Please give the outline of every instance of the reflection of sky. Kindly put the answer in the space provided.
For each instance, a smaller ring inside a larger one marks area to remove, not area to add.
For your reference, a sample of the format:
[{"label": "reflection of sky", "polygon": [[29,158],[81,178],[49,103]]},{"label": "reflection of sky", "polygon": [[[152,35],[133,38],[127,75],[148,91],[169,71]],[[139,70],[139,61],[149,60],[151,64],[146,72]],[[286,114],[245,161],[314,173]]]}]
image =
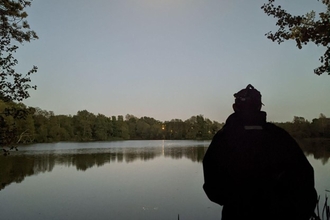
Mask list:
[{"label": "reflection of sky", "polygon": [[[26,70],[36,64],[39,68],[38,73],[32,77],[32,82],[38,85],[38,90],[31,92],[32,97],[24,102],[30,106],[38,107],[60,114],[76,114],[78,110],[87,110],[95,114],[100,113],[110,116],[132,114],[138,117],[147,116],[163,121],[178,118],[184,120],[194,115],[201,114],[210,119],[222,122],[232,111],[233,94],[250,83],[262,92],[264,107],[272,121],[291,121],[295,115],[304,117],[309,120],[318,117],[320,113],[329,114],[330,106],[328,99],[330,78],[326,75],[319,77],[313,74],[313,69],[319,65],[318,59],[324,50],[311,45],[299,51],[293,42],[287,42],[280,46],[266,39],[264,34],[271,30],[276,30],[274,19],[266,16],[260,8],[267,1],[211,0],[204,1],[196,0],[138,0],[99,0],[95,1],[79,0],[59,0],[55,1],[33,0],[28,19],[31,26],[38,34],[40,39],[25,45],[18,50],[19,69]],[[298,8],[294,1],[277,0],[290,12],[301,13],[322,8],[320,1],[300,0]]]},{"label": "reflection of sky", "polygon": [[176,147],[199,146],[208,146],[210,143],[210,141],[204,141],[184,140],[180,141],[170,140],[133,140],[131,141],[122,141],[100,142],[84,142],[80,143],[76,142],[67,142],[39,144],[35,144],[18,147],[19,151],[49,151],[56,150],[54,151],[65,150],[76,150],[87,149],[91,150],[95,149],[96,150],[114,148],[127,148],[125,147],[134,148],[146,148],[169,147]]},{"label": "reflection of sky", "polygon": [[330,163],[323,164],[322,160],[317,160],[313,157],[312,156],[308,156],[308,160],[309,160],[314,169],[315,182],[315,186],[317,190],[318,195],[320,195],[320,210],[322,208],[325,200],[325,196],[326,194],[329,198],[330,197],[330,193],[328,192],[326,192],[326,190],[330,190],[330,175],[329,177],[330,171]]},{"label": "reflection of sky", "polygon": [[329,177],[330,171],[330,163],[323,163],[322,160],[317,160],[312,157],[313,156],[308,156],[308,159],[313,167],[315,172],[315,182],[317,187],[319,191],[319,194],[323,195],[325,192],[325,190],[330,190],[330,175]]},{"label": "reflection of sky", "polygon": [[206,218],[211,219],[220,214],[220,207],[212,203],[208,200],[201,187],[203,182],[201,163],[192,163],[189,159],[175,160],[168,158],[159,158],[147,162],[137,161],[133,163],[112,163],[89,169],[84,172],[77,172],[76,168],[58,165],[51,172],[29,177],[19,184],[12,184],[0,192],[0,200],[6,201],[6,206],[0,206],[1,217],[5,219],[73,219],[142,219],[146,220],[163,219],[177,219],[179,213],[181,218],[201,220]]}]

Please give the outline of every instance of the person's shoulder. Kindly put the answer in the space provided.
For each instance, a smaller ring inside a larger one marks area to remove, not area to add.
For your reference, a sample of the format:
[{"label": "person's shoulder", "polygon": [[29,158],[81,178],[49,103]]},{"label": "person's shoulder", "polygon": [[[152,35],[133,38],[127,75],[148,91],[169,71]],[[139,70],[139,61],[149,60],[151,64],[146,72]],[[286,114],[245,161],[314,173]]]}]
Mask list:
[{"label": "person's shoulder", "polygon": [[219,130],[218,130],[214,136],[213,135],[213,139],[217,139],[222,137],[224,134],[225,126],[223,127]]},{"label": "person's shoulder", "polygon": [[273,123],[269,122],[268,121],[265,125],[265,127],[266,131],[267,131],[272,134],[278,137],[283,141],[285,140],[289,140],[293,141],[294,140],[292,136],[284,129],[280,127]]},{"label": "person's shoulder", "polygon": [[284,133],[288,134],[288,132],[284,129],[280,127],[275,124],[270,122],[266,122],[265,126],[266,128],[267,129],[273,131]]}]

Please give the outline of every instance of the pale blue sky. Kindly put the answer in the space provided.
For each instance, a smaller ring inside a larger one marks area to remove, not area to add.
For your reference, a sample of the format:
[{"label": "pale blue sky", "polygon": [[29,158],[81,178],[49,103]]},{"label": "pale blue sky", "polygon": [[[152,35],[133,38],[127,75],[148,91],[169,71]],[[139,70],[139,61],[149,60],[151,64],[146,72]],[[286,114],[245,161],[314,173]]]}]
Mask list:
[{"label": "pale blue sky", "polygon": [[[37,65],[40,71],[32,77],[32,82],[38,86],[38,90],[30,92],[31,97],[23,102],[29,106],[38,107],[59,114],[75,114],[80,110],[87,110],[95,114],[100,113],[108,116],[132,114],[138,117],[147,116],[163,121],[176,118],[184,120],[194,115],[201,114],[210,119],[222,122],[232,113],[233,94],[251,82],[263,95],[264,110],[268,113],[268,121],[292,121],[294,116],[302,116],[309,120],[317,118],[321,112],[330,118],[330,105],[328,97],[330,93],[330,75],[316,76],[312,70],[319,65],[318,59],[325,49],[310,45],[298,51],[294,42],[287,42],[280,45],[269,40],[263,35],[271,30],[276,30],[275,19],[266,16],[260,8],[266,0],[124,0],[34,0],[28,11],[29,15],[28,20],[32,29],[36,31],[40,39],[20,47],[16,56],[19,60],[19,68],[26,71],[33,65]],[[280,1],[290,12],[304,13],[312,9],[324,8],[322,4],[315,0]]]}]

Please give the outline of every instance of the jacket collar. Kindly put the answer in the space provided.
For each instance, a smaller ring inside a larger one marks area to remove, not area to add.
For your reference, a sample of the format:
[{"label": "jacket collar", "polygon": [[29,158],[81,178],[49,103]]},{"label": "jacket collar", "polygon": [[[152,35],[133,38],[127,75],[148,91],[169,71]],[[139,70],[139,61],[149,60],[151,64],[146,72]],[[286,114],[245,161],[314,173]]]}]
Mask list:
[{"label": "jacket collar", "polygon": [[261,111],[257,111],[259,112],[251,114],[238,113],[236,112],[232,114],[228,117],[226,121],[226,125],[231,126],[264,126],[262,125],[266,124],[266,112]]}]

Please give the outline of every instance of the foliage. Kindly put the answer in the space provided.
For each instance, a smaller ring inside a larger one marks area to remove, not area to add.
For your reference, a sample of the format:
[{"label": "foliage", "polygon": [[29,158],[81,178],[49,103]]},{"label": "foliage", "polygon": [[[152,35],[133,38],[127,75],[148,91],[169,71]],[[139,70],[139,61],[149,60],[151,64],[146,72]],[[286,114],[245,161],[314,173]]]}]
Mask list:
[{"label": "foliage", "polygon": [[32,86],[29,84],[31,80],[29,76],[37,71],[37,67],[35,66],[24,75],[16,72],[14,68],[18,64],[18,60],[14,58],[13,54],[17,51],[18,48],[17,43],[21,44],[25,42],[30,42],[31,40],[38,39],[38,37],[34,31],[30,30],[30,27],[26,19],[28,15],[25,11],[25,8],[31,5],[31,1],[19,0],[15,1],[9,0],[0,0],[0,62],[1,70],[0,75],[1,79],[0,84],[2,100],[12,100],[21,101],[29,97],[28,89],[32,88],[36,89],[36,86]]},{"label": "foliage", "polygon": [[[100,141],[123,140],[150,140],[171,139],[179,140],[190,139],[209,140],[223,126],[220,123],[206,119],[202,115],[194,116],[185,121],[178,119],[162,122],[150,117],[144,117],[138,118],[132,115],[126,115],[125,120],[122,115],[108,117],[102,114],[95,115],[87,110],[78,111],[76,115],[56,115],[51,111],[46,111],[39,108],[28,108],[21,104],[15,104],[21,106],[22,110],[29,111],[24,119],[20,119],[9,116],[11,124],[19,125],[20,129],[16,132],[20,133],[24,132],[24,143],[30,142],[39,143],[67,141]],[[8,108],[8,103],[4,102],[0,102],[0,107],[4,108]]]},{"label": "foliage", "polygon": [[[19,49],[18,44],[22,44],[38,38],[35,32],[31,30],[29,25],[26,19],[28,15],[25,10],[25,8],[31,5],[31,1],[21,0],[0,0],[0,95],[1,105],[6,107],[0,109],[0,121],[1,125],[0,138],[0,144],[3,148],[4,153],[8,155],[9,151],[5,147],[14,148],[15,144],[22,141],[22,137],[26,136],[26,132],[33,133],[34,131],[27,127],[29,123],[30,118],[27,118],[30,109],[28,109],[24,106],[12,102],[16,101],[21,101],[29,97],[28,89],[36,89],[36,86],[30,84],[31,81],[30,76],[37,71],[37,67],[35,66],[25,74],[19,73],[15,70],[18,61],[13,54]],[[26,127],[27,130],[22,131],[21,127]],[[26,123],[21,121],[21,119],[27,119]]]},{"label": "foliage", "polygon": [[[22,135],[20,141],[24,143],[32,142],[37,143],[68,141],[100,141],[123,140],[159,140],[163,139],[174,140],[211,140],[218,130],[220,130],[223,124],[206,118],[202,115],[193,116],[184,121],[180,119],[173,119],[169,121],[162,122],[153,118],[145,116],[138,118],[133,115],[127,115],[124,117],[121,115],[108,117],[102,114],[94,114],[86,110],[78,111],[76,115],[56,115],[51,111],[46,111],[39,108],[28,108],[22,104],[11,103],[10,105],[16,105],[15,109],[19,109],[29,112],[24,119],[15,118],[11,116],[5,117],[7,124],[15,124],[19,129],[17,132]],[[293,137],[298,139],[315,138],[326,138],[330,139],[330,118],[327,118],[324,114],[320,114],[319,118],[315,118],[310,122],[303,117],[295,116],[291,122],[279,123],[275,123],[290,133]],[[0,102],[0,110],[8,108],[9,103],[4,102]]]},{"label": "foliage", "polygon": [[330,118],[327,118],[324,114],[320,114],[319,118],[314,119],[310,122],[304,118],[302,117],[294,116],[294,118],[292,122],[279,123],[275,123],[279,126],[283,128],[287,131],[294,137],[299,139],[306,138],[330,138]]},{"label": "foliage", "polygon": [[[140,118],[127,114],[125,118],[121,115],[108,117],[102,114],[94,114],[86,110],[78,111],[76,115],[56,115],[51,111],[46,111],[39,108],[28,108],[22,104],[11,103],[0,101],[0,112],[4,109],[10,109],[12,105],[17,109],[24,111],[24,118],[14,117],[10,115],[4,117],[2,123],[7,123],[7,126],[2,126],[0,131],[9,137],[13,133],[11,129],[15,126],[17,130],[14,134],[21,134],[14,140],[18,140],[22,143],[41,143],[67,141],[79,141],[77,142],[94,141],[129,140],[159,140],[163,139],[174,140],[211,140],[218,130],[220,130],[223,124],[206,118],[202,115],[193,116],[184,121],[180,119],[174,119],[164,122],[145,116]],[[320,114],[318,118],[315,118],[310,122],[303,117],[295,116],[291,122],[274,123],[283,128],[290,133],[293,137],[298,139],[315,138],[326,138],[330,139],[330,118],[327,118],[324,114]]]},{"label": "foliage", "polygon": [[261,7],[268,16],[272,16],[277,19],[277,23],[278,29],[275,33],[270,32],[265,35],[274,42],[280,44],[285,41],[290,40],[296,40],[296,46],[300,49],[305,45],[310,42],[312,42],[318,46],[322,46],[326,48],[325,54],[320,57],[321,66],[317,67],[314,71],[315,74],[320,75],[327,71],[330,76],[330,49],[329,45],[330,37],[330,0],[322,0],[322,2],[325,6],[325,11],[318,13],[317,17],[315,11],[311,11],[303,15],[294,16],[289,13],[279,5],[277,6],[274,5],[275,0],[268,0],[268,2]]},{"label": "foliage", "polygon": [[19,103],[19,104],[12,102],[5,102],[2,100],[0,100],[0,111],[2,114],[0,117],[0,144],[3,148],[4,155],[8,155],[10,152],[10,150],[16,149],[16,145],[19,143],[33,142],[34,134],[35,130],[34,129],[34,122],[32,116],[33,108],[28,108],[23,104]]}]

